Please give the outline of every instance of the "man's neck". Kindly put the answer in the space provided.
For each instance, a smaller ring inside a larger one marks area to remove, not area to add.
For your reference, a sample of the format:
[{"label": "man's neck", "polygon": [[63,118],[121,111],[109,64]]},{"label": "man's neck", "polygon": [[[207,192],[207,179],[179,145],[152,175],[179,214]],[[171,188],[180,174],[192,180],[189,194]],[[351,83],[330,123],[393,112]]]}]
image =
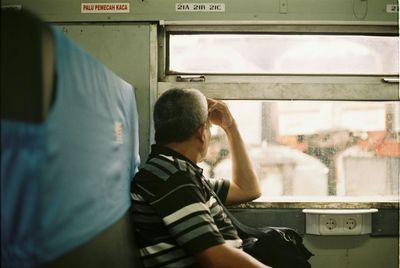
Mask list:
[{"label": "man's neck", "polygon": [[190,160],[194,163],[197,164],[199,158],[199,154],[196,150],[194,145],[188,142],[184,142],[180,143],[172,143],[164,144],[163,146],[167,147],[181,154]]}]

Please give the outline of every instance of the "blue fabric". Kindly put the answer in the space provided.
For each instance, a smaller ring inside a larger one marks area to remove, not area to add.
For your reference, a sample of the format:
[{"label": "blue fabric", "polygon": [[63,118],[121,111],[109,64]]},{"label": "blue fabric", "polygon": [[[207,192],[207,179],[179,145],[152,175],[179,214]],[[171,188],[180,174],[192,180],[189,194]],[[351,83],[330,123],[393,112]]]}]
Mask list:
[{"label": "blue fabric", "polygon": [[44,143],[45,130],[43,126],[39,125],[32,125],[1,121],[1,235],[2,267],[30,267],[37,262],[35,250],[38,243],[36,238],[38,225],[37,213],[40,209],[40,205],[38,200],[39,194],[39,185],[44,169],[45,158]]},{"label": "blue fabric", "polygon": [[56,45],[56,61],[57,83],[55,101],[48,117],[44,123],[36,125],[18,122],[2,121],[1,130],[2,153],[1,158],[1,217],[2,265],[9,267],[34,267],[57,257],[89,240],[101,231],[113,224],[126,212],[130,205],[129,191],[130,181],[137,170],[139,164],[138,117],[133,88],[69,40],[59,30],[53,29]]}]

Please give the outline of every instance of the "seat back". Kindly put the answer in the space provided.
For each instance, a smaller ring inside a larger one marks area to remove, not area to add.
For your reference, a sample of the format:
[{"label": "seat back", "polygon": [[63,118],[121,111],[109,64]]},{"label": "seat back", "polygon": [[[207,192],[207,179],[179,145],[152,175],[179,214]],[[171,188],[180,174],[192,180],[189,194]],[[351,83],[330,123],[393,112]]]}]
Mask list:
[{"label": "seat back", "polygon": [[51,27],[29,12],[5,10],[2,14],[1,115],[1,211],[2,267],[36,267],[40,266],[61,267],[141,267],[137,248],[135,244],[132,221],[128,210],[130,206],[129,184],[139,165],[138,144],[138,117],[134,92],[134,88],[88,54],[55,27]]},{"label": "seat back", "polygon": [[50,108],[53,94],[54,61],[55,47],[52,32],[49,26],[29,12],[25,12],[8,9],[2,9],[1,14],[1,105],[1,119],[7,119],[18,120],[26,122],[41,122],[45,119]]},{"label": "seat back", "polygon": [[93,238],[93,239],[47,264],[45,268],[62,268],[81,267],[90,268],[107,267],[136,268],[142,268],[143,265],[140,259],[140,255],[138,247],[136,243],[135,235],[130,210],[123,217],[114,224]]}]

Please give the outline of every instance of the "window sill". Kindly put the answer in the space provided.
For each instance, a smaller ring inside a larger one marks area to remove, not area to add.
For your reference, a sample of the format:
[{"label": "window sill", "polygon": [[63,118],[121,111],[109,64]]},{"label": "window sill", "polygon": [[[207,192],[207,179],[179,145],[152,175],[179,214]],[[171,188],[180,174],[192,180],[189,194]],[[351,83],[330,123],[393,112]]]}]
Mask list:
[{"label": "window sill", "polygon": [[325,200],[323,201],[289,201],[285,200],[279,201],[276,200],[272,201],[256,201],[233,206],[230,206],[230,208],[234,208],[241,209],[245,208],[248,209],[268,209],[272,208],[281,209],[300,209],[304,208],[325,209],[365,209],[369,208],[384,209],[399,209],[399,201],[383,201],[385,202],[377,201],[352,201],[344,200],[340,201],[337,199],[334,201]]}]

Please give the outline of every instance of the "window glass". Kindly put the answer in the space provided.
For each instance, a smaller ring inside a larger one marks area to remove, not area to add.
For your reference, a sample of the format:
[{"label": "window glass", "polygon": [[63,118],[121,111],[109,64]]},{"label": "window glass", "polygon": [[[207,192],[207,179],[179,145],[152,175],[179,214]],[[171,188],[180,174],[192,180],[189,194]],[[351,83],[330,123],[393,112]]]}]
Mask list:
[{"label": "window glass", "polygon": [[178,73],[230,73],[253,74],[378,74],[399,74],[399,53],[398,36],[372,36],[350,35],[289,35],[253,34],[169,34],[169,70]]},{"label": "window glass", "polygon": [[[263,195],[259,200],[263,201],[293,198],[297,201],[318,198],[328,199],[337,198],[344,200],[387,201],[398,200],[399,192],[400,152],[400,104],[396,102],[283,101],[226,101],[238,124],[253,164],[259,177]],[[231,166],[229,148],[222,130],[213,125],[210,146],[206,159],[201,164],[206,176],[214,178],[231,178]]]}]

